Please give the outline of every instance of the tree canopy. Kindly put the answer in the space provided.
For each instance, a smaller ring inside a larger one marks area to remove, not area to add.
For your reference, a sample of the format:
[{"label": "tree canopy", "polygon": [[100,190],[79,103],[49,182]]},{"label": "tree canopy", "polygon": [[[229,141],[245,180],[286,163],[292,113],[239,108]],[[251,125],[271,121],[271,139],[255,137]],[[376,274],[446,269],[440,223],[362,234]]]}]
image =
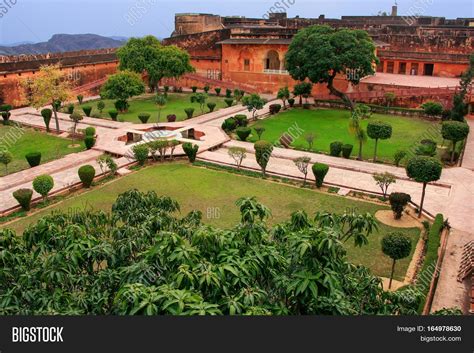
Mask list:
[{"label": "tree canopy", "polygon": [[311,221],[304,211],[298,211],[286,222],[270,228],[265,221],[270,215],[269,210],[253,198],[240,199],[237,203],[241,213],[241,222],[232,228],[225,230],[203,225],[201,212],[193,211],[181,218],[176,216],[180,208],[178,203],[167,197],[158,197],[154,192],[142,193],[135,189],[119,196],[110,214],[88,210],[72,213],[55,213],[41,219],[25,231],[22,237],[7,229],[0,230],[0,258],[3,269],[0,274],[0,315],[34,314],[107,315],[234,315],[333,314],[337,315],[368,314],[414,314],[418,305],[413,296],[396,292],[384,292],[380,285],[380,279],[371,275],[366,268],[355,266],[348,262],[343,242],[351,240],[357,245],[364,245],[377,225],[371,214],[346,213],[341,215],[320,213]]},{"label": "tree canopy", "polygon": [[140,75],[136,73],[129,71],[122,71],[118,73],[110,76],[104,85],[101,90],[101,97],[108,99],[114,99],[126,102],[129,98],[145,93],[145,86]]},{"label": "tree canopy", "polygon": [[376,47],[366,31],[345,29],[337,29],[326,26],[312,26],[299,31],[293,39],[286,56],[286,67],[290,74],[295,80],[304,81],[308,78],[313,84],[326,83],[330,93],[342,99],[347,106],[353,109],[355,104],[345,94],[334,87],[334,80],[338,74],[344,75],[350,83],[357,85],[363,77],[374,74],[374,66],[378,61],[375,52]]},{"label": "tree canopy", "polygon": [[193,72],[194,70],[190,63],[190,56],[186,51],[174,46],[163,46],[156,37],[150,35],[142,38],[132,38],[122,47],[117,50],[117,54],[120,63],[118,67],[122,70],[129,70],[140,74],[147,73],[150,87],[156,88],[162,78],[177,78],[188,72]]}]

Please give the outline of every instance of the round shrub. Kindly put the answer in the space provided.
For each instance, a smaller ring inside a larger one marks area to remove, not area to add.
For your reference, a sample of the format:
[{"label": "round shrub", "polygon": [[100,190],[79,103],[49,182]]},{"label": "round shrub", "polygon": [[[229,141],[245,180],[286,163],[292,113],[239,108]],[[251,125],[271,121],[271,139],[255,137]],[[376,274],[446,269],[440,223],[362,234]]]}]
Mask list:
[{"label": "round shrub", "polygon": [[384,254],[390,257],[394,261],[402,259],[408,257],[410,254],[412,246],[410,238],[409,238],[401,233],[390,233],[383,238],[381,243],[382,245],[382,250]]},{"label": "round shrub", "polygon": [[177,118],[178,117],[174,114],[169,114],[171,115],[167,115],[167,121],[170,122],[176,122]]},{"label": "round shrub", "polygon": [[454,162],[454,159],[456,150],[456,146],[458,142],[463,140],[469,135],[470,129],[468,124],[463,122],[453,121],[447,121],[442,123],[442,134],[443,138],[452,142],[452,157],[451,161]]},{"label": "round shrub", "polygon": [[251,133],[251,129],[247,127],[239,127],[238,129],[237,127],[236,133],[241,141],[246,141],[248,137],[249,137]]},{"label": "round shrub", "polygon": [[78,173],[80,179],[82,183],[85,188],[90,188],[94,179],[96,173],[94,167],[90,165],[86,165],[79,168]]},{"label": "round shrub", "polygon": [[390,124],[383,122],[379,121],[375,121],[373,122],[369,122],[368,126],[367,127],[367,135],[372,139],[379,140],[379,139],[383,140],[391,138],[392,134],[392,127]]},{"label": "round shrub", "polygon": [[101,114],[102,112],[103,111],[105,107],[105,104],[102,100],[98,102],[97,105],[97,109],[98,109]]},{"label": "round shrub", "polygon": [[148,158],[149,152],[149,147],[145,144],[138,144],[140,145],[135,145],[132,149],[134,156],[140,166],[144,165]]},{"label": "round shrub", "polygon": [[93,112],[91,115],[92,118],[99,119],[101,118],[101,114],[98,112]]},{"label": "round shrub", "polygon": [[329,166],[325,164],[320,163],[316,163],[312,166],[312,170],[316,180],[316,184],[317,188],[321,188],[324,182],[324,180],[329,170]]},{"label": "round shrub", "polygon": [[92,107],[90,106],[85,106],[83,107],[82,108],[82,109],[87,117],[90,117],[90,115],[92,111]]},{"label": "round shrub", "polygon": [[195,109],[193,108],[186,108],[185,111],[186,114],[188,119],[194,118],[193,117]]},{"label": "round shrub", "polygon": [[235,118],[229,118],[225,120],[222,125],[222,129],[227,132],[233,131],[237,128],[238,124]]},{"label": "round shrub", "polygon": [[140,113],[138,116],[139,120],[144,124],[146,124],[150,118],[152,116],[148,113]]},{"label": "round shrub", "polygon": [[351,156],[353,149],[353,145],[349,144],[346,144],[342,146],[342,154],[344,158],[349,159]]},{"label": "round shrub", "polygon": [[330,155],[335,157],[339,157],[340,156],[342,152],[342,148],[344,144],[342,142],[336,141],[337,142],[332,142],[330,145]]},{"label": "round shrub", "polygon": [[239,115],[235,115],[234,118],[237,122],[238,126],[243,127],[249,126],[248,125],[249,122],[247,116],[243,114],[237,114]]},{"label": "round shrub", "polygon": [[209,107],[210,112],[213,112],[215,109],[217,105],[216,103],[210,102],[208,103],[207,104],[208,109]]},{"label": "round shrub", "polygon": [[119,113],[118,112],[117,110],[113,109],[114,110],[109,110],[108,113],[111,118],[113,121],[117,121],[117,117]]},{"label": "round shrub", "polygon": [[281,109],[281,105],[279,104],[271,104],[269,108],[270,114],[274,115],[275,114],[279,113]]},{"label": "round shrub", "polygon": [[42,196],[45,201],[50,191],[53,189],[54,185],[54,181],[52,177],[48,175],[41,175],[36,177],[33,181],[33,187],[34,191],[35,191]]},{"label": "round shrub", "polygon": [[85,135],[88,136],[95,136],[96,134],[96,129],[93,127],[87,127],[85,130]]},{"label": "round shrub", "polygon": [[84,143],[87,150],[89,150],[93,147],[94,147],[96,140],[94,136],[86,136],[84,139]]},{"label": "round shrub", "polygon": [[39,152],[31,152],[33,153],[28,153],[25,157],[30,167],[35,167],[39,165],[40,165],[41,161],[42,154]]},{"label": "round shrub", "polygon": [[33,192],[31,189],[20,189],[13,192],[13,196],[17,201],[21,207],[24,211],[29,211],[31,207],[31,203]]},{"label": "round shrub", "polygon": [[46,128],[47,132],[51,131],[50,130],[49,126],[53,113],[52,109],[46,108],[42,110],[41,109],[41,114],[43,118]]},{"label": "round shrub", "polygon": [[413,179],[418,182],[423,183],[428,183],[436,181],[441,177],[442,169],[442,165],[437,159],[430,157],[421,156],[417,156],[409,160],[406,167],[407,175],[408,177]]},{"label": "round shrub", "polygon": [[405,208],[411,200],[411,196],[409,194],[403,193],[392,193],[389,197],[391,208],[394,214],[395,219],[401,219],[402,215],[403,212]]},{"label": "round shrub", "polygon": [[431,117],[439,116],[442,114],[444,109],[442,103],[430,101],[425,103],[421,106],[424,111],[426,115],[433,116]]},{"label": "round shrub", "polygon": [[289,100],[288,98],[288,102],[290,106],[290,107],[294,107],[295,101],[295,99],[294,98],[290,98]]}]

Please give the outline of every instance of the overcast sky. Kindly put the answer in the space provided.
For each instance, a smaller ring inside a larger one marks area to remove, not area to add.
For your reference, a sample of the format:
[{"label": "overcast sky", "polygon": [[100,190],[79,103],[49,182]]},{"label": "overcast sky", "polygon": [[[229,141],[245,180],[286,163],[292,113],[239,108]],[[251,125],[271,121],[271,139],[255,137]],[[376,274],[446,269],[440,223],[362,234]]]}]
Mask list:
[{"label": "overcast sky", "polygon": [[[48,40],[53,34],[60,33],[76,34],[91,33],[109,36],[140,36],[151,34],[160,37],[168,37],[174,29],[174,14],[184,12],[198,12],[261,18],[274,5],[277,0],[171,0],[19,0],[0,0],[0,44],[7,44],[26,41],[38,42]],[[390,11],[394,0],[278,0],[281,3],[292,4],[287,11],[289,16],[314,17],[324,14],[331,18],[339,18],[343,15],[373,15],[380,11]],[[429,16],[443,16],[448,18],[467,17],[474,17],[474,0],[398,0],[399,14],[403,15],[416,13]]]}]

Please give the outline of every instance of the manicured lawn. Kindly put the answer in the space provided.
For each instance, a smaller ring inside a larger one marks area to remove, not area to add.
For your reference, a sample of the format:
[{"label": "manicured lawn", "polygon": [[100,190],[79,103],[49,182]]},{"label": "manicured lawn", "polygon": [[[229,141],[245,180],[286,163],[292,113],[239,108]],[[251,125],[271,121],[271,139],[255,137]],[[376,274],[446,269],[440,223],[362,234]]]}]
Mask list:
[{"label": "manicured lawn", "polygon": [[[25,155],[32,152],[41,152],[42,156],[41,163],[43,164],[50,161],[61,158],[68,154],[78,152],[85,149],[81,141],[80,147],[72,148],[67,147],[71,144],[71,140],[62,138],[32,129],[28,128],[21,129],[11,126],[0,125],[0,143],[2,147],[6,147],[13,155],[13,162],[8,165],[8,173],[10,174],[21,170],[28,169],[29,165],[25,159]],[[4,165],[0,165],[0,176],[6,175]]]},{"label": "manicured lawn", "polygon": [[[233,227],[239,220],[239,212],[234,202],[241,197],[254,196],[272,210],[271,224],[287,220],[292,212],[303,209],[312,217],[318,211],[341,212],[347,208],[355,208],[361,213],[369,212],[373,213],[382,208],[378,205],[321,193],[315,191],[257,179],[240,176],[224,172],[194,167],[184,164],[176,163],[147,168],[92,191],[67,200],[55,207],[66,212],[74,212],[84,208],[110,211],[112,204],[118,195],[130,189],[136,188],[143,191],[154,190],[160,195],[167,195],[180,202],[182,216],[192,210],[200,210],[203,214],[203,221],[207,224],[225,228]],[[370,267],[376,275],[389,276],[391,261],[384,256],[379,248],[382,236],[395,229],[382,225],[379,232],[371,236],[369,245],[362,248],[354,248],[351,242],[347,244],[349,257],[352,262]],[[51,212],[51,208],[13,223],[9,227],[20,232],[29,224],[36,221],[42,216]],[[397,264],[396,279],[403,279],[407,269],[410,259],[404,259]],[[402,230],[412,238],[414,248],[420,233],[418,229]]]},{"label": "manicured lawn", "polygon": [[[358,143],[349,131],[349,124],[350,112],[343,110],[315,110],[293,109],[255,123],[252,127],[260,126],[266,129],[261,139],[272,142],[277,141],[288,129],[296,124],[304,133],[291,145],[297,149],[308,149],[308,145],[304,137],[308,133],[314,133],[316,137],[314,143],[313,150],[317,152],[329,153],[329,147],[332,142],[337,141],[355,145],[351,156],[358,156]],[[381,120],[392,125],[393,133],[391,140],[379,141],[378,152],[378,159],[388,162],[393,162],[393,156],[399,150],[403,149],[408,150],[412,146],[427,138],[433,138],[426,135],[427,131],[437,127],[436,123],[416,118],[374,114],[371,119],[363,120],[362,125],[366,128],[369,121]],[[363,159],[373,159],[375,141],[369,138],[363,147]],[[251,141],[256,141],[257,137],[254,132]]]},{"label": "manicured lawn", "polygon": [[[201,109],[199,104],[190,102],[191,94],[180,94],[170,93],[168,96],[168,104],[162,108],[160,122],[166,122],[167,115],[174,114],[177,116],[177,121],[187,120],[187,116],[184,110],[188,108],[195,108],[194,117],[202,115]],[[119,114],[119,119],[123,119],[124,121],[136,123],[141,123],[138,117],[138,113],[147,113],[152,114],[148,123],[154,123],[158,122],[158,107],[154,101],[154,96],[150,95],[146,95],[141,97],[137,97],[129,100],[130,107],[127,113]],[[215,111],[227,107],[223,97],[209,96],[205,107],[204,113],[208,113],[209,111],[207,103],[212,102],[217,104]],[[115,109],[114,104],[115,100],[104,100],[105,108],[103,111],[102,116],[109,119],[108,110]],[[100,113],[97,109],[97,101],[84,102],[81,107],[86,106],[94,107],[92,113]]]}]

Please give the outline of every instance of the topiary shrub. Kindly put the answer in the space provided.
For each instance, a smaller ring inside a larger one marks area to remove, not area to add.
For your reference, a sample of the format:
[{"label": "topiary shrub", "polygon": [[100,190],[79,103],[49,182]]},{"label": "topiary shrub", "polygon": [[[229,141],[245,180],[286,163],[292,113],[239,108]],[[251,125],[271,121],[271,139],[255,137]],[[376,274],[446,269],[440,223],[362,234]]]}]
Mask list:
[{"label": "topiary shrub", "polygon": [[87,150],[93,149],[91,148],[95,146],[96,140],[94,136],[86,136],[84,139],[84,143]]},{"label": "topiary shrub", "polygon": [[96,134],[96,129],[93,127],[87,127],[85,130],[85,135],[88,136],[95,136]]},{"label": "topiary shrub", "polygon": [[342,142],[336,141],[337,142],[332,142],[330,145],[330,155],[335,157],[339,157],[340,156],[342,152],[342,148],[344,144]]},{"label": "topiary shrub", "polygon": [[350,159],[353,149],[353,145],[349,144],[346,144],[342,146],[342,156],[347,159]]},{"label": "topiary shrub", "polygon": [[41,161],[42,154],[39,152],[31,152],[33,153],[28,153],[25,157],[30,167],[35,167],[39,165],[40,165]]},{"label": "topiary shrub", "polygon": [[49,132],[50,130],[50,126],[49,128],[50,123],[53,113],[53,112],[51,109],[47,108],[42,110],[41,109],[41,114],[43,118],[46,127],[46,131]]},{"label": "topiary shrub", "polygon": [[193,108],[186,108],[185,111],[186,114],[188,119],[194,118],[193,117],[195,109]]},{"label": "topiary shrub", "polygon": [[394,218],[398,220],[399,219],[401,219],[403,212],[405,208],[411,200],[411,196],[409,194],[403,193],[393,193],[389,196],[389,200],[391,207],[391,208],[394,214]]},{"label": "topiary shrub", "polygon": [[102,100],[98,102],[97,105],[97,110],[98,108],[100,115],[102,112],[105,108],[105,104]]},{"label": "topiary shrub", "polygon": [[141,122],[141,123],[146,124],[150,118],[152,116],[148,113],[140,113],[138,116],[138,117]]},{"label": "topiary shrub", "polygon": [[169,114],[171,115],[167,115],[167,121],[170,122],[176,122],[177,118],[177,116],[173,114]]},{"label": "topiary shrub", "polygon": [[210,102],[208,104],[207,102],[207,107],[208,107],[210,112],[213,112],[215,109],[217,105],[216,103]]},{"label": "topiary shrub", "polygon": [[83,97],[84,99],[83,95],[79,95],[78,94],[77,99],[80,105],[82,105],[83,101]]},{"label": "topiary shrub", "polygon": [[274,115],[280,112],[281,108],[281,105],[279,104],[271,104],[269,108],[270,114]]},{"label": "topiary shrub", "polygon": [[198,145],[194,145],[191,143],[184,143],[182,146],[182,147],[190,162],[190,163],[194,163],[196,159],[197,153],[199,149],[199,147]]},{"label": "topiary shrub", "polygon": [[87,117],[90,117],[92,111],[92,107],[90,106],[84,106],[82,109]]},{"label": "topiary shrub", "polygon": [[231,98],[227,98],[223,101],[227,104],[228,107],[232,107],[234,101],[235,100]]},{"label": "topiary shrub", "polygon": [[295,103],[295,99],[294,98],[290,98],[289,100],[288,98],[288,102],[290,106],[290,107],[294,107]]},{"label": "topiary shrub", "polygon": [[227,132],[229,132],[233,131],[237,128],[238,124],[238,123],[235,118],[229,118],[225,120],[222,125],[222,129]]},{"label": "topiary shrub", "polygon": [[11,113],[9,111],[3,110],[5,111],[0,111],[0,115],[2,116],[3,122],[4,125],[8,125],[9,124],[9,120],[11,116]]},{"label": "topiary shrub", "polygon": [[74,104],[70,103],[72,104],[68,104],[67,109],[67,113],[71,115],[74,112],[75,108]]},{"label": "topiary shrub", "polygon": [[78,173],[80,179],[82,183],[85,188],[90,188],[94,179],[96,173],[94,167],[90,165],[86,165],[79,168]]},{"label": "topiary shrub", "polygon": [[197,86],[192,86],[191,88],[193,93],[196,93],[198,88]]},{"label": "topiary shrub", "polygon": [[114,110],[109,110],[108,113],[111,118],[113,121],[117,121],[118,114],[119,114],[117,110],[113,109]]},{"label": "topiary shrub", "polygon": [[17,201],[21,207],[24,211],[29,211],[31,207],[31,203],[33,192],[31,189],[20,189],[13,192],[13,196]]},{"label": "topiary shrub", "polygon": [[232,98],[232,90],[230,89],[226,89],[226,92],[225,97],[228,98]]},{"label": "topiary shrub", "polygon": [[426,115],[433,117],[439,116],[442,115],[444,109],[442,104],[438,102],[428,101],[421,106],[424,111]]},{"label": "topiary shrub", "polygon": [[91,115],[91,117],[96,119],[100,119],[101,117],[100,113],[96,112],[93,112]]},{"label": "topiary shrub", "polygon": [[256,142],[254,146],[256,159],[257,162],[261,168],[264,178],[266,175],[266,169],[271,156],[273,150],[273,146],[270,142],[262,140]]},{"label": "topiary shrub", "polygon": [[220,96],[222,89],[220,88],[215,88],[215,92],[217,96]]},{"label": "topiary shrub", "polygon": [[251,133],[251,129],[247,127],[239,127],[238,129],[237,127],[236,133],[241,141],[246,141],[248,137],[249,137]]},{"label": "topiary shrub", "polygon": [[140,166],[143,166],[146,162],[148,158],[149,152],[149,147],[145,144],[138,144],[140,145],[135,145],[132,149],[132,151],[134,155],[135,160],[137,161]]},{"label": "topiary shrub", "polygon": [[203,89],[206,94],[208,94],[210,89],[210,88],[207,84]]},{"label": "topiary shrub", "polygon": [[35,191],[43,197],[43,200],[46,200],[49,193],[53,188],[54,186],[54,181],[52,177],[48,175],[41,175],[36,177],[33,181],[33,187],[34,191]]},{"label": "topiary shrub", "polygon": [[409,256],[411,252],[412,246],[410,238],[401,233],[390,233],[383,238],[381,243],[382,247],[382,252],[393,260],[389,284],[388,288],[391,289],[391,287],[396,261],[400,260]]},{"label": "topiary shrub", "polygon": [[390,124],[380,121],[374,121],[368,123],[367,130],[367,134],[370,138],[375,140],[374,157],[373,159],[375,163],[377,160],[377,155],[378,141],[383,140],[390,139],[392,135],[392,127]]},{"label": "topiary shrub", "polygon": [[243,114],[237,114],[239,115],[235,115],[234,118],[237,122],[238,126],[243,127],[249,126],[248,125],[249,122],[247,116]]},{"label": "topiary shrub", "polygon": [[466,122],[450,121],[446,121],[448,122],[443,122],[442,127],[442,135],[445,140],[451,141],[452,145],[452,155],[451,162],[454,163],[456,148],[457,143],[466,139],[469,134],[470,130],[469,126]]},{"label": "topiary shrub", "polygon": [[316,183],[317,188],[321,188],[324,182],[324,180],[329,170],[329,166],[325,164],[320,163],[316,163],[312,166],[312,170],[315,177]]},{"label": "topiary shrub", "polygon": [[115,109],[121,112],[126,112],[128,110],[129,106],[128,102],[125,100],[118,100],[114,103]]},{"label": "topiary shrub", "polygon": [[394,164],[398,167],[403,159],[408,155],[407,151],[403,150],[398,150],[394,155]]}]

